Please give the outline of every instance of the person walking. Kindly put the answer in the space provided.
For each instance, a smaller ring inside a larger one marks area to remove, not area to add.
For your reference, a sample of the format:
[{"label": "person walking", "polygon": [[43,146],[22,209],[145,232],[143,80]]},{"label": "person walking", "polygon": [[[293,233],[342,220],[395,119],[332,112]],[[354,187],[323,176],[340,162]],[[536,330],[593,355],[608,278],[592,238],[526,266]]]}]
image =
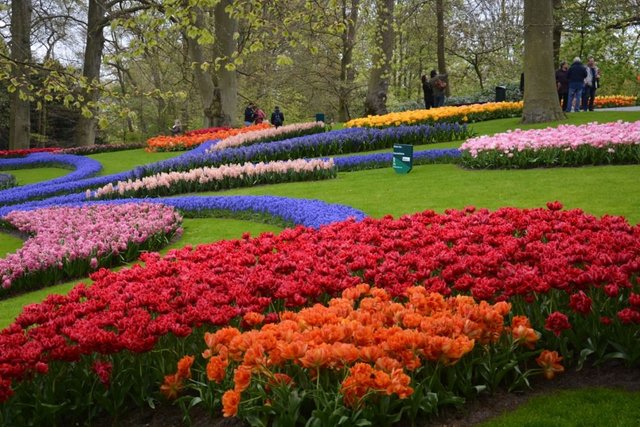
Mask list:
[{"label": "person walking", "polygon": [[584,81],[585,82],[582,98],[582,111],[588,111],[586,110],[593,111],[594,109],[594,102],[597,88],[599,87],[600,71],[596,65],[593,57],[589,57],[586,68],[587,76]]},{"label": "person walking", "polygon": [[584,87],[584,81],[587,76],[587,72],[579,57],[575,57],[571,66],[568,71],[569,90],[568,95],[568,105],[564,112],[572,112],[572,108],[574,112],[579,112],[581,104],[583,87]]},{"label": "person walking", "polygon": [[277,105],[271,115],[271,121],[270,119],[271,124],[275,126],[277,128],[283,125],[285,118],[284,120],[284,115],[280,110],[278,106]]},{"label": "person walking", "polygon": [[431,109],[434,105],[434,97],[433,88],[430,82],[430,79],[431,78],[435,77],[437,73],[434,69],[430,72],[430,78],[426,77],[428,75],[423,75],[421,79],[424,97],[425,109]]},{"label": "person walking", "polygon": [[562,61],[558,70],[556,70],[555,74],[557,89],[559,100],[563,111],[567,109],[568,99],[569,86],[568,73],[568,65],[566,61]]}]

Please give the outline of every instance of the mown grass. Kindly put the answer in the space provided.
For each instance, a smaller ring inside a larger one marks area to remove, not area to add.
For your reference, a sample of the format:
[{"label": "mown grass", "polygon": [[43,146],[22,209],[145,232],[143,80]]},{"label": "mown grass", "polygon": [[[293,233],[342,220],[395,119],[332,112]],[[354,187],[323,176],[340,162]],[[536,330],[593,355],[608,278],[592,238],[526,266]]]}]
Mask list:
[{"label": "mown grass", "polygon": [[9,233],[0,232],[0,258],[3,258],[7,254],[13,252],[18,248],[22,246],[23,240],[17,236]]},{"label": "mown grass", "polygon": [[45,167],[41,168],[34,168],[18,169],[6,171],[15,177],[18,185],[24,185],[37,183],[61,177],[70,173],[70,169],[50,167]]},{"label": "mown grass", "polygon": [[88,157],[98,161],[103,164],[103,169],[99,175],[107,175],[126,171],[132,169],[137,166],[142,165],[175,157],[184,153],[184,151],[166,152],[148,152],[143,149],[111,152],[89,155]]},{"label": "mown grass", "polygon": [[640,165],[517,170],[513,171],[495,170],[463,170],[453,164],[416,166],[408,175],[397,175],[391,168],[342,173],[335,180],[281,184],[247,188],[215,193],[221,195],[261,195],[266,194],[298,198],[314,198],[355,207],[374,217],[380,217],[386,214],[399,215],[413,213],[429,209],[441,212],[449,208],[461,208],[472,206],[494,209],[505,206],[524,208],[541,207],[548,201],[560,200],[567,208],[583,208],[586,212],[599,216],[606,214],[623,215],[633,223],[640,223],[640,189],[637,178],[640,174]]},{"label": "mown grass", "polygon": [[595,388],[558,391],[533,398],[525,404],[509,414],[504,414],[487,422],[480,424],[481,427],[546,427],[551,426],[574,427],[627,427],[640,425],[640,393],[615,389]]}]

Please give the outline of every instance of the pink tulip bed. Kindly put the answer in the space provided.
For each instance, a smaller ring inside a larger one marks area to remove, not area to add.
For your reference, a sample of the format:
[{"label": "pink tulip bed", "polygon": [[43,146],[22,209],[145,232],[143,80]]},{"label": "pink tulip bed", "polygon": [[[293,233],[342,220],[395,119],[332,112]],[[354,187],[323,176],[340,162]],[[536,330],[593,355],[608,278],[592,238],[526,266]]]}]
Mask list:
[{"label": "pink tulip bed", "polygon": [[640,163],[640,122],[618,122],[604,124],[592,123],[578,126],[570,125],[563,125],[553,128],[526,130],[518,130],[494,135],[471,138],[461,145],[462,155],[460,161],[465,168],[520,168],[587,165]]},{"label": "pink tulip bed", "polygon": [[13,211],[3,218],[3,225],[27,236],[24,245],[14,253],[9,254],[0,260],[1,289],[0,297],[46,286],[66,279],[85,276],[89,272],[105,266],[116,265],[136,258],[142,250],[157,250],[182,231],[180,227],[182,218],[173,208],[155,204],[123,204],[119,205],[98,205],[82,207],[66,207],[46,208],[33,211]]},{"label": "pink tulip bed", "polygon": [[[564,211],[558,202],[548,204],[548,209],[451,210],[441,215],[431,211],[396,218],[350,220],[313,229],[300,226],[282,232],[174,250],[162,257],[155,253],[142,254],[145,265],[117,272],[102,269],[92,274],[93,286],[78,285],[66,296],[50,295],[43,303],[27,306],[14,324],[0,334],[0,398],[6,402],[0,409],[2,419],[21,426],[26,420],[73,419],[89,420],[101,413],[121,414],[128,404],[143,406],[163,395],[186,408],[202,404],[212,413],[238,414],[249,421],[258,413],[268,421],[287,414],[269,412],[269,405],[285,405],[289,398],[299,399],[300,416],[326,420],[336,413],[375,420],[385,406],[390,414],[434,414],[439,406],[463,401],[481,389],[491,390],[505,383],[515,388],[527,386],[529,376],[543,373],[550,378],[564,369],[562,364],[579,365],[588,360],[620,359],[632,366],[640,361],[638,334],[640,322],[640,229],[617,216],[594,217],[577,210]],[[455,311],[461,347],[454,351],[453,323],[437,324],[437,311],[408,298],[418,291],[431,302],[430,292],[449,297],[460,295],[495,305],[500,315],[491,321],[493,348],[482,344],[480,314],[488,309],[471,304]],[[312,306],[321,301],[338,311],[313,321],[324,329],[303,336],[307,346],[287,335],[287,322],[294,322],[300,334],[315,317],[299,320],[286,312]],[[359,314],[350,314],[329,299],[347,291],[353,301],[361,301],[352,289],[372,289],[371,299],[356,304],[377,304]],[[404,361],[400,366],[391,360],[372,367],[373,349],[355,351],[347,344],[363,340],[386,354],[379,356]],[[362,330],[329,328],[338,313],[362,324]],[[278,387],[281,372],[302,387],[294,396]],[[323,395],[335,403],[316,413],[307,408]],[[205,333],[230,326],[240,329],[232,336],[215,338]],[[405,328],[426,328],[436,341],[426,341]],[[278,349],[277,342],[284,339],[297,348]],[[342,380],[359,389],[338,391]],[[437,348],[453,359],[433,358]],[[379,377],[388,393],[369,380]],[[388,316],[372,322],[374,312]],[[368,389],[379,397],[365,400]],[[269,330],[284,328],[270,339]],[[239,370],[238,359],[250,367]]]},{"label": "pink tulip bed", "polygon": [[262,142],[282,140],[297,137],[323,132],[325,131],[325,124],[322,122],[306,122],[287,125],[276,128],[269,128],[238,134],[221,140],[210,148],[213,151],[219,151],[227,148],[254,144]]},{"label": "pink tulip bed", "polygon": [[242,164],[231,164],[214,167],[195,168],[185,172],[179,172],[161,173],[135,180],[118,181],[116,185],[109,184],[100,188],[95,191],[87,190],[86,195],[88,199],[95,198],[106,198],[136,196],[145,196],[156,197],[193,192],[211,191],[264,184],[335,178],[337,174],[333,159],[326,160],[318,159],[307,160],[302,159],[284,161],[262,162],[256,164],[249,162]]}]

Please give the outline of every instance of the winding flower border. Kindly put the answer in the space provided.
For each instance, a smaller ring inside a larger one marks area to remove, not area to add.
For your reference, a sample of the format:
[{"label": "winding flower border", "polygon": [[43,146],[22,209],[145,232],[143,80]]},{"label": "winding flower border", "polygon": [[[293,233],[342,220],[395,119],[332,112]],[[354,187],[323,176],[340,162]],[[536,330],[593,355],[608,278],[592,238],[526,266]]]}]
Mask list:
[{"label": "winding flower border", "polygon": [[336,222],[340,222],[352,218],[359,222],[366,217],[365,213],[357,209],[344,205],[328,203],[324,201],[315,199],[298,199],[275,196],[203,196],[156,198],[134,198],[93,201],[86,201],[84,192],[65,196],[60,196],[48,199],[0,208],[0,218],[15,210],[25,211],[56,206],[80,206],[96,204],[123,204],[136,202],[143,203],[156,203],[174,207],[185,213],[202,214],[211,211],[252,212],[270,215],[281,219],[285,222],[316,228]]}]

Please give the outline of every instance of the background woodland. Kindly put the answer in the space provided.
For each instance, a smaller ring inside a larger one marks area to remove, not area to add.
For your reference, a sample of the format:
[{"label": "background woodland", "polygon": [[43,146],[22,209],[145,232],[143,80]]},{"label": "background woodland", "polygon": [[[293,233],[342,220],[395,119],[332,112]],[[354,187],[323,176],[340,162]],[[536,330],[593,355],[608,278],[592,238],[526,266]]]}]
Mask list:
[{"label": "background woodland", "polygon": [[[252,100],[268,113],[278,104],[284,111],[288,122],[308,121],[322,111],[330,121],[339,122],[364,115],[423,108],[420,76],[434,69],[449,75],[449,104],[492,101],[496,84],[506,86],[508,99],[519,99],[518,82],[523,69],[524,29],[524,1],[512,0],[163,0],[13,0],[0,7],[0,148],[21,148],[46,145],[77,146],[105,143],[139,141],[158,134],[167,134],[174,119],[180,118],[186,129],[223,125],[241,125],[244,106]],[[640,94],[640,3],[636,0],[612,1],[592,0],[548,0],[553,3],[554,62],[593,55],[602,71],[600,94]]]}]

